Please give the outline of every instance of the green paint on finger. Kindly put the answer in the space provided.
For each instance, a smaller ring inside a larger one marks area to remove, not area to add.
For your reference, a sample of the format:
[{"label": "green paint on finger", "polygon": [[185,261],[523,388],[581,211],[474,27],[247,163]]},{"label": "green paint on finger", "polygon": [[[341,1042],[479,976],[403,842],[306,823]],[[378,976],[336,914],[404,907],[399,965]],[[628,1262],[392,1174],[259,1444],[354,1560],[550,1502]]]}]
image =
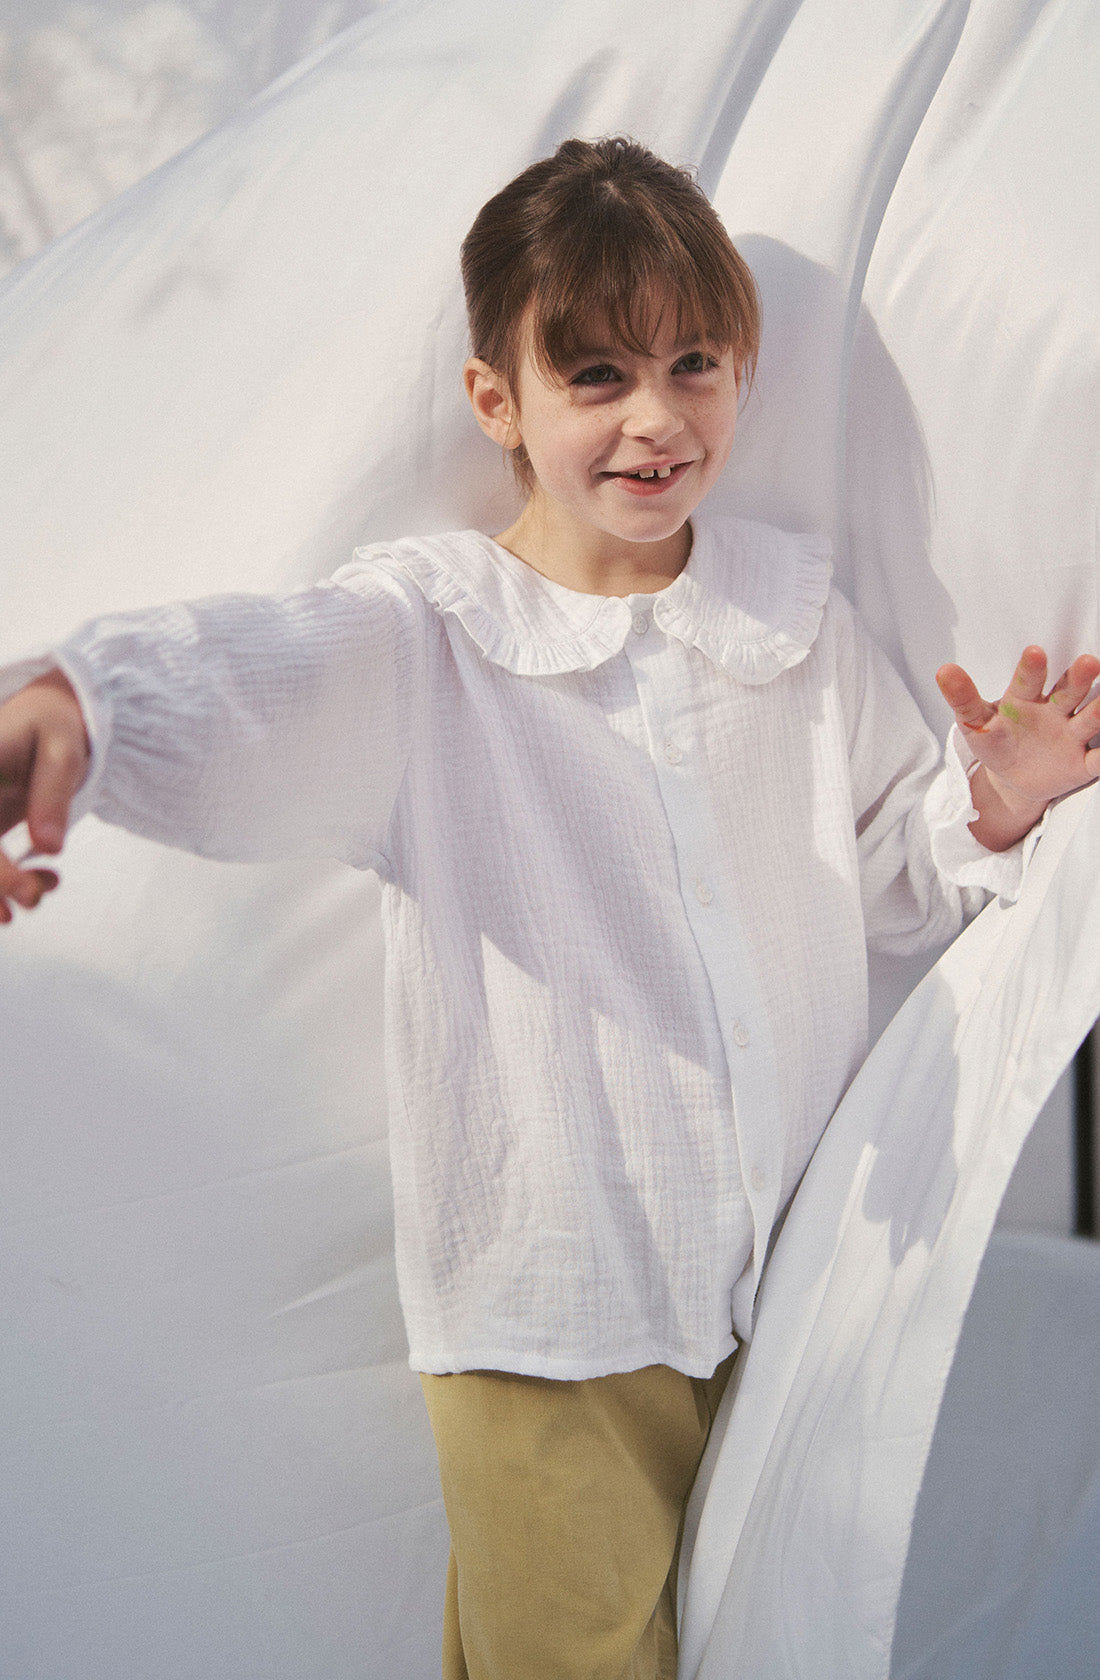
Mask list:
[{"label": "green paint on finger", "polygon": [[1001,714],[1005,717],[1012,723],[1017,724],[1021,722],[1021,714],[1019,708],[1011,702],[1007,701],[1002,701],[999,708]]}]

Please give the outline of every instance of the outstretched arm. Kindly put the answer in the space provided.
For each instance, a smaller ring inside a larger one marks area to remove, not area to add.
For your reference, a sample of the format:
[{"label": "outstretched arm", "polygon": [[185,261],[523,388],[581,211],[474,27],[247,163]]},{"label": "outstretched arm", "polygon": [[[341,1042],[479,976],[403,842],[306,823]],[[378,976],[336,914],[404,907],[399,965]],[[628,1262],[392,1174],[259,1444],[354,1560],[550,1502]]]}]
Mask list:
[{"label": "outstretched arm", "polygon": [[[57,882],[36,854],[59,852],[77,789],[79,809],[144,838],[210,858],[242,862],[324,857],[371,869],[383,864],[391,820],[425,699],[423,631],[431,610],[401,578],[370,559],[345,569],[340,580],[272,596],[233,594],[109,615],[81,626],[58,646],[54,669],[42,677],[49,655],[0,672],[0,692],[12,696],[0,709],[0,835],[26,816],[33,850],[20,864],[0,857],[0,921],[10,921],[12,904],[32,906]],[[12,695],[12,685],[33,672],[36,680]]]},{"label": "outstretched arm", "polygon": [[[82,711],[73,688],[60,670],[54,670],[32,681],[0,707],[0,835],[26,819],[35,854],[55,855],[62,849],[72,799],[87,774],[90,752]],[[35,907],[45,893],[57,885],[57,875],[51,870],[24,867],[0,850],[0,924],[12,921],[11,900],[27,909]]]},{"label": "outstretched arm", "polygon": [[1046,695],[1047,659],[1041,647],[1026,647],[1004,696],[996,704],[983,700],[970,676],[957,665],[947,664],[937,672],[937,682],[979,764],[971,779],[973,803],[980,816],[969,826],[976,839],[990,851],[1007,850],[1026,834],[1053,800],[1100,777],[1100,747],[1089,748],[1089,741],[1100,734],[1100,698],[1083,704],[1100,671],[1100,660],[1091,655],[1080,655]]}]

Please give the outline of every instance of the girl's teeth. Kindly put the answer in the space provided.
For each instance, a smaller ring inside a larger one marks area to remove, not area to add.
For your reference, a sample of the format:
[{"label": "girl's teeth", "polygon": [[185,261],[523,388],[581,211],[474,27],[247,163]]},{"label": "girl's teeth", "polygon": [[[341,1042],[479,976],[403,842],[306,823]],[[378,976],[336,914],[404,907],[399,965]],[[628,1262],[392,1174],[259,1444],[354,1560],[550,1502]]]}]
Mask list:
[{"label": "girl's teeth", "polygon": [[661,469],[644,469],[640,470],[636,473],[629,475],[644,480],[648,480],[656,477],[661,479],[665,479],[670,476],[673,467],[669,466]]}]

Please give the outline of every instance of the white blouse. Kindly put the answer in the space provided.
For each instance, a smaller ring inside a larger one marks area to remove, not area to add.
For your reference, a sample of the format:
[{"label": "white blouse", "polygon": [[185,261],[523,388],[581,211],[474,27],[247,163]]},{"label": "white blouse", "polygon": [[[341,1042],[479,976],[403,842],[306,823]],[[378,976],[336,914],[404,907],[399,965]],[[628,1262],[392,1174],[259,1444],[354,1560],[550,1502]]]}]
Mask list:
[{"label": "white blouse", "polygon": [[753,1298],[773,1228],[866,1047],[866,942],[899,953],[951,937],[986,889],[1015,894],[1025,849],[994,856],[973,842],[968,781],[957,754],[938,775],[939,750],[902,685],[830,584],[825,543],[748,522],[698,519],[688,568],[659,594],[621,599],[579,594],[550,582],[474,531],[370,547],[328,582],[281,597],[229,596],[96,620],[55,651],[84,703],[95,750],[80,806],[140,834],[219,859],[330,854],[383,880],[391,1125],[399,1276],[414,1368],[434,1373],[481,1367],[576,1379],[660,1362],[707,1375],[750,1327]]}]

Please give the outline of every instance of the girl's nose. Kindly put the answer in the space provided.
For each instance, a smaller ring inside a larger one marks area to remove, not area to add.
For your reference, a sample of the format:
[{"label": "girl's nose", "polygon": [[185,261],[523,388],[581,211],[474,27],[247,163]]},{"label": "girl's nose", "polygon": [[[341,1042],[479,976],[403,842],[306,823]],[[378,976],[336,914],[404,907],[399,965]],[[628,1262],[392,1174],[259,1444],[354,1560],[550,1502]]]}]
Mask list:
[{"label": "girl's nose", "polygon": [[624,421],[624,430],[628,435],[647,439],[659,445],[670,440],[682,429],[683,422],[674,404],[665,393],[654,387],[639,385],[632,394]]}]

